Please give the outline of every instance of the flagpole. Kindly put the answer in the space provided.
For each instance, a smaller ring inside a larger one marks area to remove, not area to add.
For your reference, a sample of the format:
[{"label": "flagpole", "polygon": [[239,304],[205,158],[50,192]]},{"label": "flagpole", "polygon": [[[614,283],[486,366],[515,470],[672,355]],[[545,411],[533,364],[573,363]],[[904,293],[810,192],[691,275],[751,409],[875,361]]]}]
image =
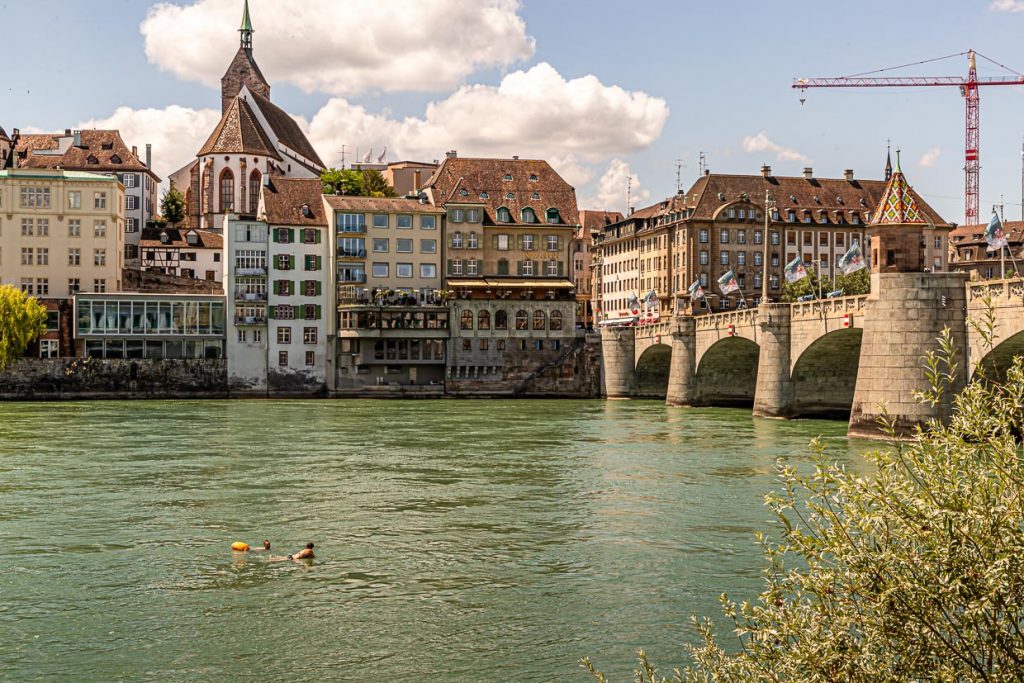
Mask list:
[{"label": "flagpole", "polygon": [[1005,279],[1005,251],[1008,247],[1005,246],[1000,248],[1001,279]]}]

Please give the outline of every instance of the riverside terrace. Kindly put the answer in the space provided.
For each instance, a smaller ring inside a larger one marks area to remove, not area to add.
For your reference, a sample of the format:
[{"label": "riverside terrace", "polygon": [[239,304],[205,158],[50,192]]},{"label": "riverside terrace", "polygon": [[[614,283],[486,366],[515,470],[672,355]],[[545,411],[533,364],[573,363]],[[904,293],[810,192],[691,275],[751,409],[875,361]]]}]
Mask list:
[{"label": "riverside terrace", "polygon": [[[883,401],[904,434],[925,418],[946,416],[951,408],[949,398],[934,408],[917,403],[913,393],[928,388],[922,359],[928,351],[938,350],[938,336],[949,326],[960,366],[968,369],[953,388],[954,394],[982,366],[990,376],[1004,373],[1017,355],[1024,355],[1024,282],[1020,279],[967,283],[965,275],[956,273],[874,273],[871,295],[789,304],[772,304],[755,309],[700,316],[679,316],[657,326],[602,329],[604,364],[604,394],[610,398],[664,398],[671,404],[685,406],[752,406],[755,416],[788,418],[850,415],[850,436],[876,436],[877,418]],[[995,347],[989,349],[967,320],[983,316],[989,305],[995,313]]]}]

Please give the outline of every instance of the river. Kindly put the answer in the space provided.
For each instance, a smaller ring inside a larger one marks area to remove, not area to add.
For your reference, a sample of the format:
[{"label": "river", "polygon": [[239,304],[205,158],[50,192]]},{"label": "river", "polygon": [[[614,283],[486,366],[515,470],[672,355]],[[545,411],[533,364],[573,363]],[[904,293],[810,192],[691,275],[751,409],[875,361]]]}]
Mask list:
[{"label": "river", "polygon": [[[0,414],[0,677],[12,680],[269,680],[295,676],[314,680],[587,681],[576,660],[587,654],[616,681],[630,681],[636,648],[645,647],[665,671],[682,663],[681,642],[692,642],[691,613],[719,617],[718,594],[755,598],[762,566],[753,531],[768,527],[763,495],[775,486],[773,466],[778,457],[805,459],[810,438],[825,435],[838,459],[856,464],[866,445],[846,440],[844,422],[754,420],[746,410],[669,408],[658,402],[485,401],[221,401],[5,403]],[[229,552],[231,541],[259,542],[265,537],[284,555],[315,541],[317,558],[309,565]]]}]

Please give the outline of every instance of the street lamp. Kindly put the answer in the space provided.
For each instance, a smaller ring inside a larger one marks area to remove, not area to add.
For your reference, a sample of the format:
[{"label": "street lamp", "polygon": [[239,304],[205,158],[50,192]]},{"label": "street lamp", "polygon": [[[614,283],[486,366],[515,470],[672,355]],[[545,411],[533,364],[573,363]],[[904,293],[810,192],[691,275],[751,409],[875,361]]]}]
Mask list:
[{"label": "street lamp", "polygon": [[765,192],[765,212],[764,233],[762,239],[763,252],[762,261],[762,288],[760,305],[768,305],[769,283],[769,277],[768,273],[769,261],[769,232],[771,211],[776,207],[776,203],[771,197],[770,193],[767,189]]}]

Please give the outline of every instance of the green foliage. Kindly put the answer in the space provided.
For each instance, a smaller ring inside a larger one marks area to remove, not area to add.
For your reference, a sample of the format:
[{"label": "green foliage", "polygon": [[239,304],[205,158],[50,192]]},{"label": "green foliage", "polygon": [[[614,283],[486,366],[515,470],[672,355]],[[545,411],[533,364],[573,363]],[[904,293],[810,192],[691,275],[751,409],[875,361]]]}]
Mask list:
[{"label": "green foliage", "polygon": [[387,182],[382,173],[375,170],[364,170],[327,168],[321,174],[324,194],[338,194],[350,196],[383,197],[396,197],[395,191]]},{"label": "green foliage", "polygon": [[[1024,671],[1024,465],[1020,439],[1024,431],[1024,358],[1017,358],[1004,381],[973,381],[952,401],[954,410],[947,423],[929,421],[908,442],[895,439],[895,421],[883,416],[882,423],[891,440],[886,448],[866,455],[875,472],[871,477],[856,474],[830,460],[822,443],[812,442],[813,471],[807,475],[780,461],[778,468],[781,491],[765,497],[775,519],[774,532],[757,536],[765,558],[764,589],[755,602],[738,602],[721,595],[722,608],[735,636],[734,644],[721,644],[710,620],[693,618],[701,643],[688,648],[689,666],[673,672],[671,681],[815,682],[936,681],[1019,681]],[[932,388],[917,399],[932,404],[946,400],[959,371],[952,335],[941,336],[938,350],[924,360]],[[666,682],[642,653],[635,680],[645,683]],[[604,679],[586,659],[580,663],[600,681]]]},{"label": "green foliage", "polygon": [[36,339],[44,332],[47,314],[45,307],[34,298],[28,297],[19,288],[4,284],[0,288],[0,371],[23,354],[28,344]]},{"label": "green foliage", "polygon": [[[834,278],[825,277],[821,281],[820,291],[823,295],[831,291],[842,289],[844,296],[850,296],[867,294],[870,290],[870,272],[866,268],[847,275],[839,274]],[[817,297],[819,290],[817,275],[812,274],[794,283],[783,282],[782,300],[788,302],[796,301],[799,297],[811,294]]]},{"label": "green foliage", "polygon": [[161,199],[160,208],[162,218],[168,223],[172,225],[176,225],[185,219],[187,211],[186,201],[184,195],[178,190],[173,187],[165,191]]}]

